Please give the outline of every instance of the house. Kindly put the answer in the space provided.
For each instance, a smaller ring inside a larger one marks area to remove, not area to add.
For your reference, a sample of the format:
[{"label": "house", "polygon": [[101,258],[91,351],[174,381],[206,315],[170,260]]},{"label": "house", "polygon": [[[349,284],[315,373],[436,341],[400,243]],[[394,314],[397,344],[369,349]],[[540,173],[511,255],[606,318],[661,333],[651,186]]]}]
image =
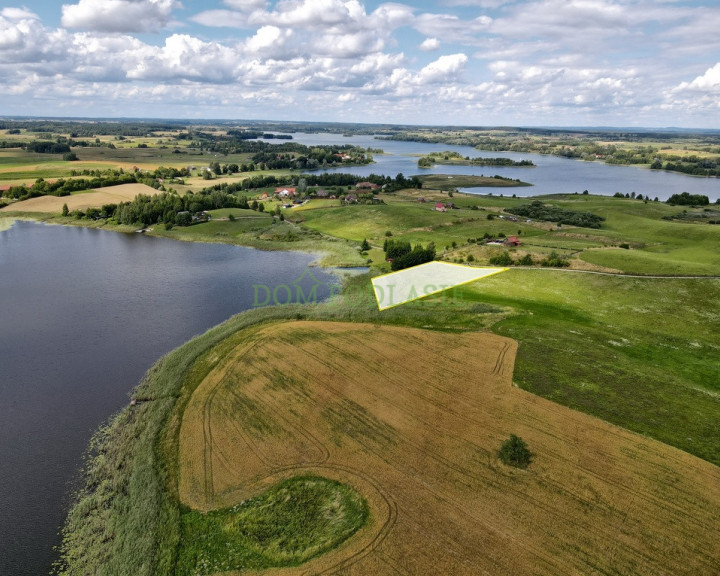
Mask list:
[{"label": "house", "polygon": [[356,184],[356,189],[367,189],[374,190],[378,188],[378,185],[370,182],[360,182]]},{"label": "house", "polygon": [[508,246],[517,246],[521,245],[521,243],[518,237],[519,236],[509,236],[505,239],[504,244]]},{"label": "house", "polygon": [[316,193],[316,197],[319,198],[329,198],[330,195],[328,191],[324,190],[318,190]]},{"label": "house", "polygon": [[439,202],[435,204],[435,211],[444,212],[448,211],[447,210],[446,206],[443,203]]},{"label": "house", "polygon": [[457,208],[455,204],[452,202],[447,202],[449,203],[445,203],[445,208],[450,209],[455,209]]},{"label": "house", "polygon": [[267,192],[263,192],[259,197],[260,200],[266,200],[270,197],[269,196]]},{"label": "house", "polygon": [[358,199],[357,195],[350,193],[345,196],[344,201],[347,204],[356,204],[358,203]]},{"label": "house", "polygon": [[279,187],[275,189],[275,194],[281,197],[294,197],[296,194],[296,188]]},{"label": "house", "polygon": [[425,203],[426,201],[424,197],[418,197],[417,202],[421,203]]}]

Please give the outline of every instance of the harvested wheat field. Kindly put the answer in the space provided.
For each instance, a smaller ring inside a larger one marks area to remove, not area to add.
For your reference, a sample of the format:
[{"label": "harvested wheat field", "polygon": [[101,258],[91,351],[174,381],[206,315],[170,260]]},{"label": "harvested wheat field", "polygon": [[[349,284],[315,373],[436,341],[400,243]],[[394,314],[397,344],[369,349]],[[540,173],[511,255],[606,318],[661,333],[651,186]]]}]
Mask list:
[{"label": "harvested wheat field", "polygon": [[118,204],[122,202],[132,201],[138,194],[153,195],[160,193],[160,191],[144,184],[136,183],[131,183],[95,189],[91,192],[81,193],[63,197],[51,196],[43,196],[18,202],[5,207],[1,211],[48,213],[60,213],[64,204],[67,204],[69,210],[85,210],[89,208],[99,208],[107,204]]},{"label": "harvested wheat field", "polygon": [[[379,574],[717,574],[720,569],[720,469],[680,451],[539,398],[511,386],[516,342],[487,333],[449,334],[416,329],[362,324],[298,321],[265,325],[235,333],[213,360],[214,366],[190,398],[180,429],[180,498],[187,506],[203,511],[235,505],[290,476],[313,474],[344,482],[363,495],[369,506],[370,520],[359,532],[331,552],[299,566],[265,573],[374,575]],[[524,438],[535,457],[527,470],[506,467],[496,456],[499,445],[513,433]]]}]

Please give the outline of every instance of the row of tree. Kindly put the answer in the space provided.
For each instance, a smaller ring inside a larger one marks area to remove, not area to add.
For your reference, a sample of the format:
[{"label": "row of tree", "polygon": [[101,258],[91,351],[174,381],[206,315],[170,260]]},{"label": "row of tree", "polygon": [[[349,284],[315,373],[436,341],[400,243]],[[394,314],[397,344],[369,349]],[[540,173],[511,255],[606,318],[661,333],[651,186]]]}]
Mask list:
[{"label": "row of tree", "polygon": [[[99,209],[91,208],[84,212],[77,212],[73,213],[77,218],[100,219],[107,219],[119,224],[148,226],[157,224],[178,225],[188,225],[198,220],[199,215],[208,210],[224,208],[243,208],[247,209],[253,207],[244,196],[240,197],[220,191],[214,191],[209,193],[189,193],[182,197],[174,193],[164,192],[153,196],[141,194],[131,201],[118,204],[108,204]],[[68,216],[67,205],[63,209],[63,215]],[[259,208],[256,201],[254,207]]]},{"label": "row of tree", "polygon": [[432,241],[424,248],[420,243],[413,246],[407,241],[399,240],[395,240],[389,238],[385,240],[383,247],[386,259],[391,261],[391,269],[394,271],[400,270],[428,262],[433,261],[436,256],[436,250],[435,245]]},{"label": "row of tree", "polygon": [[679,194],[673,194],[667,201],[668,204],[673,205],[679,205],[700,206],[709,204],[709,197],[705,195],[695,194],[691,194],[687,192],[683,192]]},{"label": "row of tree", "polygon": [[179,178],[190,175],[186,168],[180,169],[164,167],[160,167],[153,171],[145,171],[137,170],[133,172],[126,172],[121,169],[117,170],[95,171],[86,170],[70,172],[73,176],[82,174],[93,177],[85,178],[59,179],[53,182],[39,178],[30,186],[14,186],[3,192],[3,196],[20,200],[47,195],[60,196],[67,196],[74,192],[131,183],[142,183],[157,189],[164,189],[161,180]]}]

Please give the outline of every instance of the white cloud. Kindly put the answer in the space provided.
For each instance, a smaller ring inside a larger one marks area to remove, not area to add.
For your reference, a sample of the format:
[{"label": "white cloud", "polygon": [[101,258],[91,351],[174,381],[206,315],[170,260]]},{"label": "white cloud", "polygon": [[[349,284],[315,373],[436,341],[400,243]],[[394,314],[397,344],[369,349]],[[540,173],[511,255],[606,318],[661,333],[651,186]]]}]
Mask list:
[{"label": "white cloud", "polygon": [[445,14],[432,14],[426,13],[416,17],[413,25],[416,30],[429,37],[435,37],[449,39],[454,43],[473,45],[477,44],[489,31],[493,23],[493,19],[485,15],[480,16],[471,20],[464,20],[455,15]]},{"label": "white cloud", "polygon": [[160,47],[145,45],[126,56],[135,63],[127,70],[127,77],[131,79],[148,80],[172,80],[217,83],[226,83],[235,79],[239,56],[237,52],[232,49],[215,42],[205,42],[187,35],[175,34],[166,39],[164,46]]},{"label": "white cloud", "polygon": [[253,52],[257,52],[262,50],[266,51],[270,49],[282,47],[287,39],[293,32],[289,30],[282,30],[275,26],[268,25],[260,28],[255,35],[247,40],[246,45],[249,50]]},{"label": "white cloud", "polygon": [[62,25],[71,28],[76,28],[106,32],[143,32],[156,30],[162,28],[169,22],[173,8],[179,4],[176,0],[79,0],[78,4],[62,5]]},{"label": "white cloud", "polygon": [[207,10],[190,17],[193,22],[209,27],[219,27],[242,28],[247,27],[248,17],[246,13],[230,10]]},{"label": "white cloud", "polygon": [[683,82],[672,91],[676,92],[687,91],[710,92],[720,92],[720,62],[708,69],[702,76],[699,76],[690,82]]},{"label": "white cloud", "polygon": [[4,18],[14,21],[31,19],[32,20],[40,20],[39,16],[25,8],[7,7],[0,10],[0,15]]},{"label": "white cloud", "polygon": [[440,43],[438,39],[433,37],[434,38],[427,38],[420,44],[419,49],[423,51],[433,51],[439,49]]},{"label": "white cloud", "polygon": [[465,54],[459,53],[458,54],[446,55],[442,56],[435,61],[424,67],[417,75],[417,82],[421,84],[432,84],[456,79],[457,74],[463,69],[469,58]]}]

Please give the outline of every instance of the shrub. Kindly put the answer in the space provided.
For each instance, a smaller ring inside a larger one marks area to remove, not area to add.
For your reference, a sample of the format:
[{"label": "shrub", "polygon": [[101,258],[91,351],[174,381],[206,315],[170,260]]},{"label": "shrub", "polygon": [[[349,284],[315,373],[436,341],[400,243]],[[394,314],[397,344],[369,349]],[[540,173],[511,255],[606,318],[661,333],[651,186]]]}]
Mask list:
[{"label": "shrub", "polygon": [[558,254],[558,252],[552,251],[548,257],[541,262],[541,265],[547,267],[568,267],[570,264],[567,258]]},{"label": "shrub", "polygon": [[522,266],[532,266],[534,263],[532,256],[530,254],[526,254],[514,263],[517,265]]},{"label": "shrub", "polygon": [[510,266],[514,263],[511,257],[508,252],[502,252],[500,255],[494,256],[489,259],[489,264],[497,266]]},{"label": "shrub", "polygon": [[509,439],[503,443],[498,453],[499,457],[504,464],[515,467],[525,469],[531,463],[533,455],[528,448],[526,443],[521,438],[514,434],[511,434]]}]

